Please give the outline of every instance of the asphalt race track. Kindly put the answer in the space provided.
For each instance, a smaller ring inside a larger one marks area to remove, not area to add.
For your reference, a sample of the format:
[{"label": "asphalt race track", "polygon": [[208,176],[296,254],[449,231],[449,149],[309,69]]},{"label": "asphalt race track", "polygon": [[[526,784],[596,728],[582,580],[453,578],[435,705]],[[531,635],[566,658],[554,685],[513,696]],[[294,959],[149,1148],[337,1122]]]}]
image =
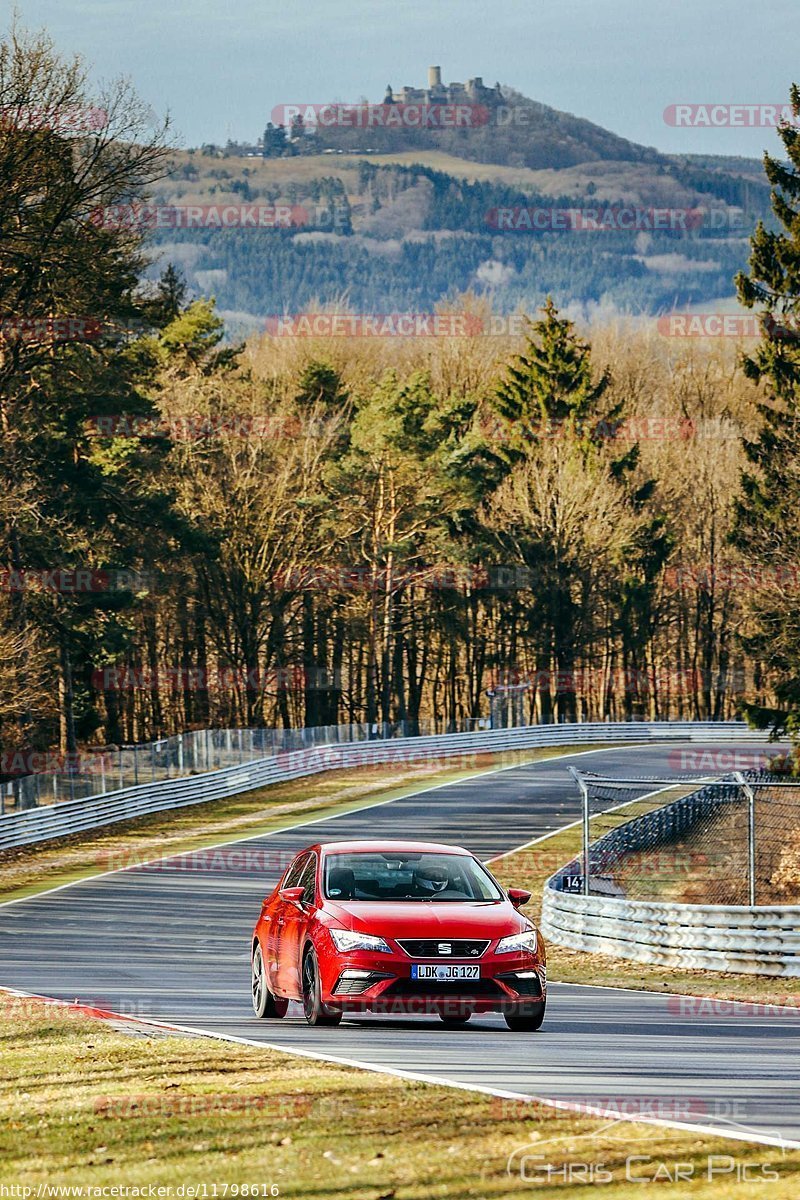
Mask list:
[{"label": "asphalt race track", "polygon": [[[692,1003],[652,993],[552,984],[547,1017],[539,1034],[510,1033],[500,1016],[475,1017],[464,1030],[446,1031],[437,1019],[369,1016],[346,1019],[338,1029],[310,1029],[293,1005],[285,1020],[259,1021],[252,1016],[249,991],[249,944],[262,897],[270,890],[292,853],[311,842],[353,837],[405,837],[463,844],[486,860],[579,818],[579,799],[566,763],[620,776],[675,775],[675,744],[595,752],[512,768],[256,839],[124,871],[0,907],[0,985],[219,1033],[499,1091],[618,1108],[800,1144],[800,1014],[762,1016],[741,1005],[696,1012]],[[756,742],[738,751],[764,749]]]}]

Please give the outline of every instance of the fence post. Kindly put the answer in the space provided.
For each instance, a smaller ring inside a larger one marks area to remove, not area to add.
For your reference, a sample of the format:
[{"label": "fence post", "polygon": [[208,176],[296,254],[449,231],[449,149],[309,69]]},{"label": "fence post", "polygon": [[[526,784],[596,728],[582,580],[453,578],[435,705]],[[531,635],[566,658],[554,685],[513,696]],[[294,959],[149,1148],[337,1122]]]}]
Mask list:
[{"label": "fence post", "polygon": [[582,891],[584,895],[589,895],[590,856],[589,847],[590,831],[588,786],[578,770],[571,766],[567,766],[569,771],[577,783],[581,793],[582,803],[582,826],[583,830],[582,867]]},{"label": "fence post", "polygon": [[734,777],[745,793],[748,803],[748,903],[750,907],[756,907],[756,848],[755,842],[756,838],[755,819],[755,791],[745,779],[741,772],[734,772]]}]

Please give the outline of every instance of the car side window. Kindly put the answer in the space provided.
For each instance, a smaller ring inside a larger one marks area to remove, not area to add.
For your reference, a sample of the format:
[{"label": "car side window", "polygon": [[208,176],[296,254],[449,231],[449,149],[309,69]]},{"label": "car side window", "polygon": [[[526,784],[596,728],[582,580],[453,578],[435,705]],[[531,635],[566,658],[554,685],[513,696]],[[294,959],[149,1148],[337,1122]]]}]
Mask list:
[{"label": "car side window", "polygon": [[312,855],[307,861],[296,886],[304,888],[304,893],[302,898],[302,902],[310,904],[314,902],[316,890],[315,884],[316,880],[316,869],[317,863],[316,856]]},{"label": "car side window", "polygon": [[290,866],[281,887],[284,888],[300,886],[302,876],[306,867],[308,866],[309,860],[308,855],[302,855]]}]

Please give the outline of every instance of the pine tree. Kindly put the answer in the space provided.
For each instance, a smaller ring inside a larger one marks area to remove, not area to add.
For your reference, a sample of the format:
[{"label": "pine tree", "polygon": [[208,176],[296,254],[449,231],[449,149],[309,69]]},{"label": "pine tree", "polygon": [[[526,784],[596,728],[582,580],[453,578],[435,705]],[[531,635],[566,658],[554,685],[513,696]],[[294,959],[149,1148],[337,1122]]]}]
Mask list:
[{"label": "pine tree", "polygon": [[[743,359],[745,375],[762,385],[761,415],[764,422],[755,441],[744,443],[749,465],[742,478],[742,494],[732,541],[747,555],[754,570],[753,577],[765,585],[753,590],[750,601],[753,626],[743,640],[749,650],[761,656],[773,678],[778,707],[749,704],[744,710],[756,726],[800,736],[800,600],[796,584],[800,559],[800,346],[797,330],[800,313],[800,130],[787,123],[778,129],[788,162],[764,154],[764,170],[772,187],[771,204],[780,227],[773,231],[760,222],[751,240],[749,271],[735,278],[740,301],[748,308],[761,307],[762,339],[755,353]],[[790,95],[794,116],[800,115],[800,88],[793,84]]]},{"label": "pine tree", "polygon": [[[597,425],[600,403],[610,384],[610,374],[606,370],[596,379],[593,374],[589,346],[577,336],[572,322],[561,317],[552,299],[548,297],[542,310],[542,319],[532,323],[525,350],[509,363],[506,376],[497,393],[496,408],[509,424],[510,445],[551,435],[565,426],[580,437],[591,433],[590,426]],[[601,415],[603,420],[610,421],[617,414],[612,411]]]},{"label": "pine tree", "polygon": [[[606,476],[609,488],[622,494],[621,480],[637,463],[638,448],[635,444],[615,459],[613,445],[622,404],[606,400],[612,377],[607,369],[598,374],[592,363],[591,347],[578,336],[572,322],[560,316],[552,298],[547,299],[539,321],[532,322],[525,349],[510,361],[493,403],[503,421],[496,453],[502,471],[510,471],[511,492],[517,476],[550,470],[552,455],[562,451],[562,465],[553,476],[570,488],[581,475]],[[554,663],[556,668],[555,704],[560,720],[575,720],[576,712],[573,676],[581,639],[580,627],[585,603],[583,580],[573,550],[563,545],[558,496],[550,498],[551,513],[543,527],[527,530],[523,526],[513,531],[511,540],[536,579],[531,596],[520,617],[537,642],[536,678],[541,681],[540,703],[543,720],[550,720],[551,702],[549,678]]]}]

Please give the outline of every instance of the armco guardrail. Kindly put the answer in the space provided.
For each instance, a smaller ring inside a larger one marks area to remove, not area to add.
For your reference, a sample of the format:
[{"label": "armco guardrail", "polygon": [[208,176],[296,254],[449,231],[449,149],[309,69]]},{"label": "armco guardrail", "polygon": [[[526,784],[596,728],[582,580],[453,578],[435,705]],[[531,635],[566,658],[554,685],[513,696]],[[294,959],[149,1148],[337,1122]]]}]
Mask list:
[{"label": "armco guardrail", "polygon": [[800,906],[749,907],[745,906],[708,906],[637,901],[561,892],[546,885],[542,913],[542,932],[547,939],[572,949],[599,953],[659,966],[793,977],[800,977]]},{"label": "armco guardrail", "polygon": [[[800,978],[800,905],[759,906],[696,904],[640,900],[563,890],[582,868],[578,857],[554,874],[545,885],[542,910],[542,932],[547,939],[574,950],[599,953],[658,966]],[[681,837],[707,815],[736,799],[739,784],[708,786],[625,823],[600,838],[589,847],[590,878],[608,873],[624,856],[653,847],[653,834],[665,845]]]},{"label": "armco guardrail", "polygon": [[0,850],[41,842],[159,811],[211,801],[268,785],[332,769],[382,763],[412,762],[510,750],[602,743],[638,743],[652,741],[744,740],[754,736],[743,722],[633,722],[532,726],[486,731],[351,743],[288,752],[202,774],[131,787],[80,800],[71,800],[0,816]]},{"label": "armco guardrail", "polygon": [[[0,785],[0,815],[67,800],[88,799],[108,792],[193,774],[206,773],[251,762],[290,751],[372,740],[376,738],[432,735],[439,732],[433,728],[412,727],[399,721],[391,725],[355,723],[299,728],[207,728],[165,737],[149,743],[90,748],[83,752],[70,755],[12,752],[3,755],[6,772],[10,777]],[[486,718],[476,718],[465,730],[492,727]],[[28,762],[42,764],[37,773],[25,772],[24,767]]]}]

